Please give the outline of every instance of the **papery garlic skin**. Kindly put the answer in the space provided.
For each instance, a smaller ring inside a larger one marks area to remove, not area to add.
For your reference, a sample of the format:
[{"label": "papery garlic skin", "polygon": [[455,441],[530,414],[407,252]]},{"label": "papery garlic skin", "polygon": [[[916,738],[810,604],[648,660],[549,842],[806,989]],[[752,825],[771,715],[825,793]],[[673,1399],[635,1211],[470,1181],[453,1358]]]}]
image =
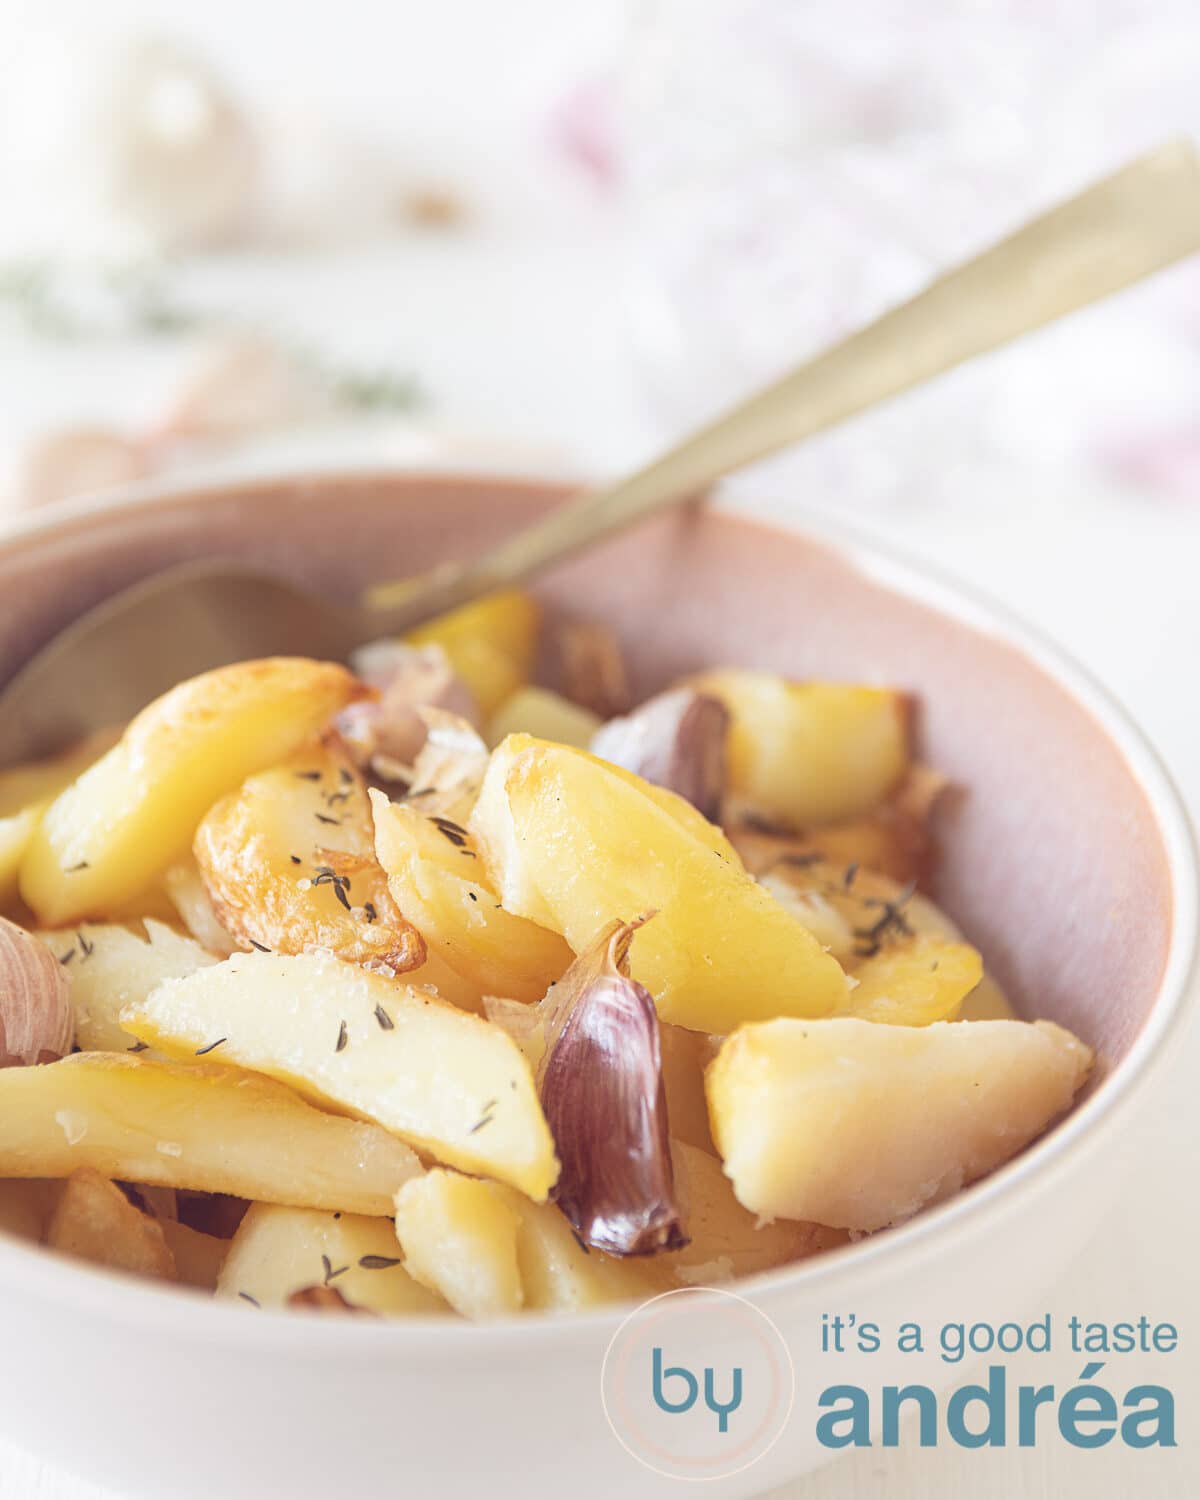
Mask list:
[{"label": "papery garlic skin", "polygon": [[[422,710],[437,709],[471,732],[479,711],[470,692],[452,668],[445,651],[438,645],[413,646],[400,641],[382,640],[357,650],[351,662],[356,674],[379,692],[377,698],[350,706],[338,717],[337,728],[361,765],[369,766],[376,757],[411,767],[429,739],[430,727]],[[455,726],[442,724],[449,731]]]},{"label": "papery garlic skin", "polygon": [[604,724],[592,739],[591,752],[687,799],[710,821],[718,821],[726,782],[726,745],[730,720],[729,710],[717,698],[682,687],[651,698],[632,713]]},{"label": "papery garlic skin", "polygon": [[59,1059],[71,1050],[74,1037],[74,1015],[69,998],[70,979],[67,970],[37,938],[9,920],[0,917],[0,1067],[26,1066]]}]

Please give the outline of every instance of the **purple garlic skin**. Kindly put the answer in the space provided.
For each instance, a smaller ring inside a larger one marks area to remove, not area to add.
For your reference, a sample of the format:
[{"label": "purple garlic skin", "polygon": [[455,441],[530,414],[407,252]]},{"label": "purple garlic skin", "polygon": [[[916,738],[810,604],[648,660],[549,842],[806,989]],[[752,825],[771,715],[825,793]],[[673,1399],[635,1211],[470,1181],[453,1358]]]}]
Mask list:
[{"label": "purple garlic skin", "polygon": [[686,687],[675,689],[651,698],[627,716],[606,722],[594,735],[589,749],[595,754],[687,799],[710,821],[718,822],[726,783],[726,748],[730,719],[729,711],[720,700]]},{"label": "purple garlic skin", "polygon": [[554,1198],[584,1244],[617,1256],[644,1255],[681,1248],[688,1243],[675,1197],[657,1013],[650,992],[627,975],[627,953],[638,923],[614,923],[575,961],[542,1003],[546,1048],[538,1072],[539,1094],[562,1163]]},{"label": "purple garlic skin", "polygon": [[0,1067],[25,1066],[57,1060],[71,1051],[74,1039],[74,1014],[69,997],[70,978],[64,966],[41,941],[8,919],[0,918]]}]

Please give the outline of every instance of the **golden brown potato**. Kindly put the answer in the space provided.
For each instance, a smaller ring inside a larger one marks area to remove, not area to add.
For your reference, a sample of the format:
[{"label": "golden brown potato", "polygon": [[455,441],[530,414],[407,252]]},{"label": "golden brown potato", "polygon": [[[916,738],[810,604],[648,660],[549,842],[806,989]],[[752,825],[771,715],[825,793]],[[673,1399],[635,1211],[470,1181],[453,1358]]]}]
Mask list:
[{"label": "golden brown potato", "polygon": [[1047,1022],[1002,1021],[898,1027],[854,1019],[802,1021],[786,1019],[745,1026],[726,1040],[705,1078],[714,1138],[740,1203],[763,1218],[801,1219],[851,1230],[870,1231],[904,1220],[928,1204],[942,1200],[1012,1158],[1068,1108],[1091,1068],[1092,1051],[1066,1030]]},{"label": "golden brown potato", "polygon": [[540,622],[540,610],[532,598],[520,590],[501,590],[436,618],[410,631],[404,639],[415,645],[437,644],[443,648],[457,676],[466,684],[485,719],[491,716],[503,701],[528,681],[532,668]]},{"label": "golden brown potato", "polygon": [[194,857],[190,856],[171,866],[164,875],[164,887],[181,923],[188,934],[216,958],[226,958],[239,949],[238,945],[218,917]]},{"label": "golden brown potato", "polygon": [[0,1177],[64,1177],[85,1166],[122,1181],[182,1187],[305,1206],[373,1213],[389,1212],[396,1188],[421,1168],[413,1152],[379,1126],[322,1113],[278,1083],[208,1063],[169,1064],[126,1054],[80,1053],[43,1067],[0,1069]]},{"label": "golden brown potato", "polygon": [[310,745],[280,766],[250,777],[241,788],[216,804],[201,821],[194,840],[195,857],[218,919],[246,951],[255,948],[290,954],[319,949],[342,959],[396,973],[416,968],[426,959],[422,936],[401,915],[389,892],[387,879],[375,856],[373,823],[365,782],[352,762],[331,743]]},{"label": "golden brown potato", "polygon": [[705,672],[691,680],[691,685],[725,703],[733,716],[727,752],[731,800],[741,808],[794,830],[859,817],[870,810],[901,782],[909,766],[907,702],[903,695],[887,689],[823,682],[796,683],[770,673],[728,669]]},{"label": "golden brown potato", "polygon": [[564,938],[502,908],[487,880],[470,833],[448,819],[427,817],[412,805],[389,804],[380,792],[372,792],[379,860],[385,870],[394,902],[414,921],[429,949],[482,994],[526,1001],[538,1001],[570,965],[573,955]]},{"label": "golden brown potato", "polygon": [[512,1192],[508,1198],[520,1214],[517,1249],[525,1309],[553,1312],[581,1311],[611,1303],[641,1301],[669,1288],[672,1283],[666,1273],[654,1270],[657,1257],[615,1257],[584,1246],[560,1211],[552,1203],[536,1204]]},{"label": "golden brown potato", "polygon": [[721,851],[722,840],[699,838],[696,825],[711,828],[689,803],[583,752],[514,735],[495,751],[471,825],[504,908],[562,933],[575,953],[584,951],[608,923],[658,913],[633,939],[630,974],[653,995],[661,1019],[696,1030],[727,1033],[742,1021],[784,1014],[822,1015],[834,1010],[847,992],[844,972],[803,925]]},{"label": "golden brown potato", "polygon": [[[510,1182],[536,1199],[544,1199],[557,1177],[558,1163],[528,1063],[511,1039],[500,1029],[425,992],[324,954],[292,955],[239,955],[185,979],[161,984],[144,1002],[123,1012],[122,1024],[147,1042],[177,1056],[190,1056],[214,1038],[221,1038],[223,1059],[285,1081],[321,1104],[374,1121],[429,1155],[464,1170]],[[243,1196],[286,1201],[278,1192],[253,1192]]]},{"label": "golden brown potato", "polygon": [[367,691],[343,667],[304,659],[274,658],[221,668],[180,684],[140,713],[111,750],[74,781],[48,808],[25,853],[20,872],[21,895],[43,925],[62,926],[86,916],[105,916],[139,896],[187,852],[198,824],[212,805],[256,772],[286,760],[341,708]]},{"label": "golden brown potato", "polygon": [[521,1215],[502,1186],[438,1168],[404,1185],[395,1197],[395,1233],[404,1254],[404,1268],[416,1280],[441,1296],[460,1314],[475,1321],[518,1312],[524,1299],[516,1247]]},{"label": "golden brown potato", "polygon": [[689,1244],[685,1248],[654,1257],[654,1270],[668,1274],[676,1285],[706,1285],[764,1271],[849,1243],[848,1233],[808,1222],[781,1219],[763,1224],[739,1202],[717,1156],[677,1140],[672,1145],[675,1182]]},{"label": "golden brown potato", "polygon": [[149,1277],[172,1281],[177,1279],[175,1260],[159,1222],[134,1206],[116,1184],[91,1168],[80,1168],[73,1172],[64,1185],[46,1232],[46,1244],[51,1248],[105,1267]]},{"label": "golden brown potato", "polygon": [[316,1284],[340,1291],[350,1306],[391,1317],[450,1313],[443,1298],[416,1282],[404,1268],[400,1246],[390,1217],[324,1212],[256,1202],[248,1211],[229,1246],[217,1283],[218,1295],[255,1307],[285,1306],[296,1293]]},{"label": "golden brown potato", "polygon": [[60,756],[0,772],[0,905],[9,909],[17,898],[19,868],[34,833],[52,800],[115,743],[118,734],[104,732],[88,737],[85,741]]},{"label": "golden brown potato", "polygon": [[866,1020],[891,1024],[921,1026],[957,1018],[963,1001],[984,978],[981,955],[967,944],[947,942],[938,938],[915,934],[904,946],[887,948],[858,961],[851,970],[855,982],[840,1013]]},{"label": "golden brown potato", "polygon": [[875,807],[855,818],[794,833],[751,822],[730,827],[729,836],[748,869],[755,875],[764,874],[788,862],[816,858],[843,870],[855,866],[874,871],[901,884],[923,881],[930,873],[930,822],[935,806],[948,785],[945,777],[925,766],[913,764],[904,780]]},{"label": "golden brown potato", "polygon": [[594,713],[549,690],[533,686],[527,686],[519,689],[500,706],[487,724],[487,741],[494,747],[511,733],[525,733],[541,739],[587,748],[602,722]]},{"label": "golden brown potato", "polygon": [[70,978],[69,1000],[75,1016],[75,1040],[81,1050],[122,1052],[134,1046],[137,1039],[121,1027],[119,1017],[123,1007],[143,998],[159,983],[168,978],[181,977],[217,960],[196,942],[149,918],[144,939],[126,927],[85,923],[73,929],[40,932],[36,934],[57,958]]}]

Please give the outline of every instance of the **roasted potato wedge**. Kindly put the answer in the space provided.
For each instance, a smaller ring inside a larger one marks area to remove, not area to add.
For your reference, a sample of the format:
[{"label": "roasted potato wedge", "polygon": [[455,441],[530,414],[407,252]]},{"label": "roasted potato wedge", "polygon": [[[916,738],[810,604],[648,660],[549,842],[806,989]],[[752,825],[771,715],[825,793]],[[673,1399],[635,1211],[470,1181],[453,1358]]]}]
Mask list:
[{"label": "roasted potato wedge", "polygon": [[774,870],[789,861],[802,863],[806,859],[818,859],[843,870],[853,867],[868,869],[902,884],[924,881],[931,869],[931,819],[939,798],[949,789],[946,778],[924,765],[913,764],[902,782],[883,800],[856,818],[793,832],[753,822],[730,826],[729,834],[747,869],[756,876]]},{"label": "roasted potato wedge", "polygon": [[65,1177],[85,1166],[122,1181],[183,1187],[304,1206],[371,1213],[389,1213],[396,1188],[421,1169],[414,1153],[379,1126],[322,1113],[279,1084],[209,1063],[173,1064],[108,1053],[80,1053],[48,1065],[0,1070],[0,1177]]},{"label": "roasted potato wedge", "polygon": [[402,1265],[402,1254],[391,1218],[347,1213],[338,1214],[259,1203],[251,1206],[230,1244],[217,1282],[218,1295],[261,1307],[281,1307],[298,1291],[314,1285],[327,1285],[338,1290],[350,1305],[385,1316],[446,1314],[451,1310],[440,1296],[414,1281]]},{"label": "roasted potato wedge", "polygon": [[95,1264],[144,1276],[171,1281],[178,1279],[175,1260],[160,1223],[133,1205],[116,1184],[92,1168],[79,1168],[66,1181],[47,1227],[45,1243],[51,1248]]},{"label": "roasted potato wedge", "polygon": [[480,993],[525,1001],[538,1001],[570,965],[574,954],[561,936],[502,908],[488,882],[470,834],[459,826],[443,818],[428,818],[413,805],[389,804],[380,792],[372,792],[378,853],[395,904],[410,916],[431,950]]},{"label": "roasted potato wedge", "polygon": [[953,943],[963,941],[958,928],[930,899],[880,873],[854,865],[836,866],[812,855],[782,862],[760,878],[762,884],[801,921],[848,970],[875,954],[907,946],[917,935]]},{"label": "roasted potato wedge", "polygon": [[785,1019],[744,1027],[727,1039],[705,1077],[714,1138],[740,1203],[764,1219],[801,1219],[848,1230],[871,1231],[900,1221],[983,1176],[1018,1153],[1069,1107],[1091,1068],[1092,1053],[1084,1043],[1053,1023],[1004,1021],[901,1027],[848,1018],[807,1022]]},{"label": "roasted potato wedge", "polygon": [[511,1194],[499,1185],[439,1168],[405,1184],[395,1196],[395,1233],[404,1253],[404,1269],[417,1281],[442,1296],[459,1314],[476,1321],[518,1312],[524,1299],[517,1249],[520,1213],[511,1201]]},{"label": "roasted potato wedge", "polygon": [[904,779],[909,763],[907,699],[893,690],[823,682],[796,683],[769,673],[731,669],[706,672],[690,680],[693,687],[724,702],[732,715],[728,747],[729,796],[739,807],[795,830],[865,815]]},{"label": "roasted potato wedge", "polygon": [[17,898],[19,869],[33,836],[47,808],[56,796],[102,755],[117,740],[116,732],[94,735],[63,755],[0,772],[0,906],[10,907]]},{"label": "roasted potato wedge", "polygon": [[[377,1122],[422,1151],[456,1167],[509,1182],[536,1199],[544,1199],[557,1177],[558,1165],[527,1060],[504,1031],[423,991],[322,954],[284,955],[238,955],[185,980],[163,983],[147,999],[123,1012],[122,1025],[145,1041],[174,1055],[189,1056],[216,1038],[222,1038],[221,1058],[285,1081],[319,1102]],[[250,1197],[284,1201],[275,1193],[245,1193]]]},{"label": "roasted potato wedge", "polygon": [[535,653],[541,613],[531,596],[518,590],[501,590],[430,621],[408,633],[405,639],[413,645],[437,644],[443,648],[457,676],[466,684],[485,719],[530,678]]},{"label": "roasted potato wedge", "polygon": [[513,1193],[509,1196],[520,1215],[517,1249],[525,1309],[558,1312],[582,1310],[611,1303],[643,1300],[671,1287],[670,1274],[655,1269],[658,1257],[616,1257],[583,1246],[562,1213],[552,1204],[535,1204]]},{"label": "roasted potato wedge", "polygon": [[349,962],[397,973],[416,968],[426,959],[421,935],[401,915],[389,893],[387,879],[375,856],[372,815],[364,780],[351,760],[332,744],[312,744],[281,765],[250,777],[238,790],[218,802],[204,817],[194,837],[194,854],[217,917],[245,950],[258,947],[289,955],[319,949]]},{"label": "roasted potato wedge", "polygon": [[217,958],[226,958],[239,949],[238,945],[219,919],[195,859],[190,855],[169,868],[164,877],[164,886],[180,922],[193,939]]},{"label": "roasted potato wedge", "polygon": [[807,1222],[781,1219],[763,1224],[739,1202],[717,1156],[675,1139],[672,1144],[675,1186],[689,1242],[685,1248],[654,1257],[654,1271],[667,1274],[676,1285],[708,1285],[775,1268],[849,1242],[847,1232]]},{"label": "roasted potato wedge", "polygon": [[194,941],[149,918],[145,923],[146,939],[124,927],[113,925],[82,924],[77,928],[36,933],[63,965],[70,978],[69,999],[75,1014],[75,1039],[81,1050],[116,1052],[129,1050],[138,1040],[121,1027],[119,1019],[122,1007],[142,999],[164,979],[183,977],[216,961],[215,957]]},{"label": "roasted potato wedge", "polygon": [[696,1030],[725,1033],[743,1021],[786,1014],[821,1015],[834,1011],[847,993],[845,975],[808,930],[710,841],[702,842],[691,830],[704,819],[687,803],[583,752],[514,735],[495,751],[471,825],[504,908],[562,933],[575,953],[585,950],[608,923],[658,913],[633,939],[630,974],[653,994],[661,1019]]},{"label": "roasted potato wedge", "polygon": [[552,691],[534,686],[527,686],[520,689],[504,702],[487,723],[487,741],[492,746],[498,744],[511,733],[525,733],[544,740],[571,745],[586,749],[602,723],[597,715]]},{"label": "roasted potato wedge", "polygon": [[902,947],[892,947],[859,961],[852,970],[854,984],[839,1013],[867,1020],[896,1025],[920,1026],[958,1018],[963,1001],[983,980],[983,965],[979,953],[968,945],[917,935]]},{"label": "roasted potato wedge", "polygon": [[20,869],[20,894],[43,925],[62,926],[88,916],[103,916],[138,896],[187,852],[198,824],[212,805],[256,772],[286,760],[340,709],[366,691],[343,667],[304,659],[276,658],[224,667],[178,685],[138,715],[112,749],[55,798],[31,839]]}]

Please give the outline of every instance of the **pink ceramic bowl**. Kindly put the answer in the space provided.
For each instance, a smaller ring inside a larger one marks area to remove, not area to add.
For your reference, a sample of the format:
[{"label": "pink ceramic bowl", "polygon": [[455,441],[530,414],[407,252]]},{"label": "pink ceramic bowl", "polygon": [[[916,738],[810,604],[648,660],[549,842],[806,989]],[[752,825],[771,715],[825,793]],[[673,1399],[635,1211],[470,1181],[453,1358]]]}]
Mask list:
[{"label": "pink ceramic bowl", "polygon": [[[699,665],[721,663],[901,685],[919,697],[921,752],[963,788],[939,822],[939,899],[963,925],[1024,1014],[1062,1021],[1096,1048],[1101,1063],[1089,1094],[1066,1120],[1001,1172],[906,1226],[829,1256],[744,1283],[741,1289],[776,1322],[797,1358],[796,1407],[782,1439],[761,1462],[708,1493],[747,1496],[826,1458],[812,1436],[816,1397],[831,1371],[809,1357],[821,1312],[841,1306],[881,1320],[1011,1316],[1028,1307],[1093,1230],[1120,1183],[1115,1166],[1184,1008],[1195,948],[1196,876],[1187,818],[1153,751],[1119,709],[1076,668],[1018,624],[936,577],[820,528],[796,534],[702,511],[659,521],[558,569],[536,587],[547,608],[605,619],[622,634],[642,694]],[[5,1331],[0,1429],[9,1437],[126,1494],[382,1498],[393,1494],[625,1496],[671,1492],[674,1486],[634,1462],[612,1436],[600,1402],[600,1364],[620,1311],[474,1327],[290,1317],[202,1300],[89,1270],[5,1239],[0,1244],[0,1325]],[[155,569],[196,556],[229,555],[345,595],[370,578],[401,575],[492,542],[562,498],[560,488],[494,479],[359,473],[138,496],[125,505],[83,505],[12,533],[0,545],[0,680],[79,610]],[[945,1380],[947,1367],[906,1357],[904,1379]],[[869,1377],[876,1389],[898,1372],[879,1354]]]}]

